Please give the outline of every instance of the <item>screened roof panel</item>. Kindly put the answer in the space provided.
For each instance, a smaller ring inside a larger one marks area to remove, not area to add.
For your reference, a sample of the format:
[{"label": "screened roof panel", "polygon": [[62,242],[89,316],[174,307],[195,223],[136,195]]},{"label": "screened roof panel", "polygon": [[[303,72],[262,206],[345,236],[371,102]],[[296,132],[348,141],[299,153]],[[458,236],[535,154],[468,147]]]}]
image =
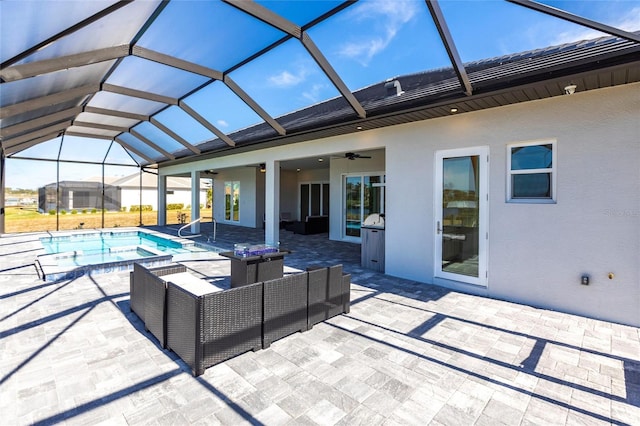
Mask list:
[{"label": "screened roof panel", "polygon": [[[281,1],[260,0],[256,2],[228,0],[175,1],[36,1],[0,1],[0,44],[3,63],[0,70],[0,141],[8,156],[66,132],[79,131],[131,143],[131,155],[143,164],[158,163],[251,145],[251,149],[348,133],[364,123],[372,128],[445,115],[448,102],[468,111],[563,94],[564,81],[578,81],[580,91],[639,81],[637,67],[640,50],[640,35],[627,32],[640,30],[640,8],[637,1],[493,1],[489,2],[441,0]],[[604,34],[604,39],[577,42]]]},{"label": "screened roof panel", "polygon": [[[608,1],[586,1],[564,0],[560,1],[554,0],[538,0],[538,2],[570,13],[585,18],[608,25],[627,31],[635,32],[640,30],[640,3],[636,0]],[[597,32],[585,38],[590,38],[602,36],[602,33]]]},{"label": "screened roof panel", "polygon": [[109,115],[86,112],[81,112],[77,117],[75,121],[78,122],[102,124],[103,125],[120,127],[125,128],[129,128],[134,126],[141,121],[134,119]]},{"label": "screened roof panel", "polygon": [[[468,62],[486,59],[568,43],[606,35],[588,28],[525,8],[512,3],[492,1],[488,2],[442,2],[443,13],[449,24],[453,37],[458,40],[457,45],[461,57],[464,62]],[[491,20],[495,16],[504,16],[508,19]],[[486,25],[490,20],[492,25]],[[588,2],[593,4],[601,2]]]},{"label": "screened roof panel", "polygon": [[[147,157],[154,159],[163,159],[162,154],[157,151],[136,137],[129,133],[125,133],[117,137],[121,140],[127,144]],[[142,163],[147,163],[147,159],[143,159]]]},{"label": "screened roof panel", "polygon": [[138,45],[166,54],[220,71],[225,71],[283,37],[284,33],[254,18],[223,2],[199,1],[175,1],[169,3],[163,12],[140,40]]},{"label": "screened roof panel", "polygon": [[[131,3],[114,11],[101,19],[86,26],[37,51],[18,63],[27,63],[92,51],[104,48],[128,44],[157,7],[160,2],[156,0],[146,0],[141,2],[137,1]],[[69,7],[62,6],[52,9],[48,19],[55,20],[60,16],[66,14]]]},{"label": "screened roof panel", "polygon": [[90,2],[86,2],[82,7],[65,7],[61,5],[55,19],[51,19],[51,13],[57,13],[44,5],[45,1],[1,1],[0,26],[2,28],[2,37],[0,37],[0,60],[4,62],[9,59],[85,19],[116,2],[110,1],[95,0]]},{"label": "screened roof panel", "polygon": [[452,66],[448,56],[423,0],[404,0],[399,2],[361,2],[343,11],[309,30],[309,34],[324,53],[352,91],[396,76],[414,73],[425,70]]},{"label": "screened roof panel", "polygon": [[22,102],[39,97],[65,91],[87,85],[98,85],[110,68],[114,65],[115,61],[109,61],[67,70],[44,74],[20,80],[7,82],[0,85],[0,104],[2,107]]},{"label": "screened roof panel", "polygon": [[252,125],[263,122],[259,115],[255,112],[222,82],[216,81],[186,98],[185,101],[188,105],[198,111],[206,119],[224,133],[228,134],[236,130]]},{"label": "screened roof panel", "polygon": [[154,143],[162,147],[169,152],[175,152],[184,149],[184,146],[152,124],[148,122],[144,122],[134,127],[134,130]]},{"label": "screened roof panel", "polygon": [[311,22],[318,17],[324,15],[344,2],[335,0],[313,1],[281,0],[280,1],[266,0],[257,0],[256,2],[260,4],[264,7],[294,23],[301,27]]},{"label": "screened roof panel", "polygon": [[230,74],[231,78],[237,83],[273,117],[277,117],[293,110],[297,110],[339,95],[338,91],[297,39],[291,39],[277,49],[273,50]]},{"label": "screened roof panel", "polygon": [[110,92],[102,91],[93,96],[88,103],[89,106],[120,111],[145,115],[150,115],[160,110],[166,106],[166,104],[149,100]]},{"label": "screened roof panel", "polygon": [[[46,105],[42,107],[28,110],[26,112],[9,116],[0,120],[0,124],[3,129],[12,126],[24,123],[27,124],[32,120],[45,119],[48,117],[53,117],[50,122],[51,123],[62,121],[60,118],[55,118],[57,114],[66,111],[72,111],[88,96],[84,95],[70,99],[70,100],[52,105]],[[72,118],[75,113],[73,112],[67,117]]]},{"label": "screened roof panel", "polygon": [[99,136],[103,137],[114,138],[122,132],[116,131],[108,130],[91,127],[83,126],[73,125],[67,128],[67,132],[72,133],[78,133],[82,134]]},{"label": "screened roof panel", "polygon": [[175,98],[181,97],[211,79],[202,76],[144,59],[131,56],[123,59],[121,63],[113,73],[107,78],[107,83],[119,86]]},{"label": "screened roof panel", "polygon": [[197,144],[201,142],[216,137],[208,130],[178,106],[172,106],[159,113],[153,117],[161,123],[177,133],[192,144]]}]

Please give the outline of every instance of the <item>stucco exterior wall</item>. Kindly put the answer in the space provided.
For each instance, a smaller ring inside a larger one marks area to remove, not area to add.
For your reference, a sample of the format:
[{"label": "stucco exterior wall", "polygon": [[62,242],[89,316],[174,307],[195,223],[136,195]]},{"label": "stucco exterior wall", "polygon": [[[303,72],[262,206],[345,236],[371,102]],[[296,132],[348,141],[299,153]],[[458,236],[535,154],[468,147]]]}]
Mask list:
[{"label": "stucco exterior wall", "polygon": [[[389,140],[386,151],[387,161],[386,273],[423,282],[434,282],[434,158],[436,150],[487,145],[490,150],[488,284],[486,288],[442,282],[452,288],[633,325],[640,325],[640,119],[640,84],[605,89],[384,129],[376,132],[376,137]],[[506,202],[506,165],[507,145],[511,143],[547,139],[557,140],[557,204],[514,204]],[[589,274],[592,282],[587,287],[580,284],[581,274]]]},{"label": "stucco exterior wall", "polygon": [[[256,177],[257,169],[253,167],[239,167],[239,168],[220,170],[214,180],[214,184],[213,214],[216,220],[221,223],[227,223],[241,226],[252,227],[258,226],[258,219],[262,224],[262,217],[258,218],[256,209],[257,203],[256,196],[262,201],[262,211],[264,211],[264,183],[262,187],[261,195],[257,195],[257,179]],[[224,184],[229,181],[240,181],[240,207],[239,222],[234,222],[225,220],[225,191]]]},{"label": "stucco exterior wall", "polygon": [[[622,323],[640,326],[640,119],[640,84],[631,84],[498,108],[279,147],[164,168],[161,172],[169,174],[186,170],[237,167],[216,175],[215,194],[223,194],[223,180],[241,180],[242,209],[240,226],[255,225],[255,177],[245,165],[259,161],[296,159],[339,152],[385,149],[384,164],[332,159],[330,172],[331,196],[330,239],[341,239],[342,196],[341,177],[346,172],[382,171],[386,172],[386,274],[434,284],[435,242],[434,197],[435,155],[438,150],[484,146],[489,148],[489,196],[488,285],[481,287],[440,280],[436,283],[460,290]],[[557,204],[514,204],[506,202],[506,157],[508,144],[538,140],[555,140],[557,152]],[[591,276],[590,286],[581,285],[580,278],[584,274]],[[218,221],[225,210],[223,205],[215,210]]]}]

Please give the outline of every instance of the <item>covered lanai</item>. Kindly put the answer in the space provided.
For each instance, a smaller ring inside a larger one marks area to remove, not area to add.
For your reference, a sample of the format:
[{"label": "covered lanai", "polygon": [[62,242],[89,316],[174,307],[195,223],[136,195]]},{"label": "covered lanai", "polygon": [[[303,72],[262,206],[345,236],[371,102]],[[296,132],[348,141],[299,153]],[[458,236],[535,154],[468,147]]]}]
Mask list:
[{"label": "covered lanai", "polygon": [[[266,242],[279,242],[282,212],[299,222],[326,217],[328,239],[363,244],[362,222],[373,212],[386,218],[385,249],[377,260],[379,268],[389,275],[639,325],[640,273],[635,265],[640,251],[638,237],[638,108],[640,44],[637,2],[616,2],[618,15],[578,2],[537,2],[526,0],[495,2],[399,1],[225,1],[182,1],[2,2],[1,86],[2,193],[11,164],[35,160],[59,164],[97,164],[104,168],[123,165],[158,174],[158,225],[165,225],[166,176],[188,176],[192,183],[191,221],[199,219],[201,177],[212,179],[215,221],[264,229]],[[583,277],[592,277],[591,286],[580,287]],[[566,252],[574,253],[565,262],[556,261]],[[611,287],[610,275],[621,281]],[[4,207],[0,230],[4,230]]]}]

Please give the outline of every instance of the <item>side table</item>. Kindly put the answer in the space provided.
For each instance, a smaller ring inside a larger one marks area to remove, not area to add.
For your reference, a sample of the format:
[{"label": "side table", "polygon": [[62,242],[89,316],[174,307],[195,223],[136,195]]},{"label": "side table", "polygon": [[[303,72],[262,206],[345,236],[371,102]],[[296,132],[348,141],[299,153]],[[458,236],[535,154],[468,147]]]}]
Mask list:
[{"label": "side table", "polygon": [[279,249],[279,251],[262,255],[248,256],[244,257],[236,255],[232,252],[222,252],[218,254],[221,256],[231,259],[231,288],[239,287],[258,282],[262,282],[283,277],[283,260],[285,255],[292,252],[286,249]]}]

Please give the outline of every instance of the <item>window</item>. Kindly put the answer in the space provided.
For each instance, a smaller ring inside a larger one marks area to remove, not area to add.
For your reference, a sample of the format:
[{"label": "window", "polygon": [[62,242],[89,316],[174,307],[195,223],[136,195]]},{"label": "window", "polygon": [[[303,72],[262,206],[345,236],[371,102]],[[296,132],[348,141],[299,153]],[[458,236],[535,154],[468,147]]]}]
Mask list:
[{"label": "window", "polygon": [[556,141],[545,141],[516,144],[508,145],[507,164],[507,201],[514,202],[545,203],[551,203],[556,201]]},{"label": "window", "polygon": [[329,212],[329,183],[300,183],[300,220],[304,221],[307,216],[328,216]]},{"label": "window", "polygon": [[239,206],[240,194],[240,181],[230,181],[225,183],[225,220],[235,222],[239,222],[239,214],[240,210]]}]

